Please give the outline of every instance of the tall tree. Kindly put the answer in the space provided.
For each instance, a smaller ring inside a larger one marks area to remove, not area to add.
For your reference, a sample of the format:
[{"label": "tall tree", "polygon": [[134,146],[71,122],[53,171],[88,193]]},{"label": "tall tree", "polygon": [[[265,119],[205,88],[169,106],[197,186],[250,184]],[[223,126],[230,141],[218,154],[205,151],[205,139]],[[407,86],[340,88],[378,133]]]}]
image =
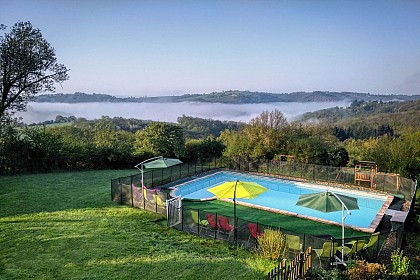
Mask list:
[{"label": "tall tree", "polygon": [[[33,27],[30,22],[17,22],[8,32],[0,36],[0,92],[1,96],[0,105],[0,123],[17,112],[25,110],[28,101],[32,100],[37,93],[45,91],[55,91],[54,83],[60,83],[68,79],[68,69],[62,64],[58,64],[54,49],[43,37],[40,30]],[[6,30],[6,26],[0,25],[0,32]]]},{"label": "tall tree", "polygon": [[180,126],[168,123],[160,122],[151,122],[144,130],[140,130],[135,133],[134,155],[138,156],[144,154],[158,155],[169,156],[173,156],[180,157],[184,155],[185,151],[185,140],[183,134],[183,130]]},{"label": "tall tree", "polygon": [[262,112],[260,115],[250,121],[250,125],[258,126],[263,128],[268,129],[280,130],[285,128],[288,124],[287,120],[284,116],[282,112],[276,109],[270,112],[266,111],[268,110]]}]

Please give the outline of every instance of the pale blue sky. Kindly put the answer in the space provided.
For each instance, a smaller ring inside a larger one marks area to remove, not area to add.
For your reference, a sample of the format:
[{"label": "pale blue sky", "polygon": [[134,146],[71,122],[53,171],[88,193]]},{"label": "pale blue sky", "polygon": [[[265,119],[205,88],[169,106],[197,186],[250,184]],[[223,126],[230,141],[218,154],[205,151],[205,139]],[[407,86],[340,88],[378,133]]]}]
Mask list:
[{"label": "pale blue sky", "polygon": [[130,1],[0,0],[0,23],[10,26],[17,21],[30,21],[54,47],[59,61],[71,69],[70,78],[57,92],[71,93],[77,91],[139,96],[174,95],[186,93],[203,93],[233,89],[276,92],[311,91],[317,90],[370,92],[376,94],[420,94],[420,1],[336,1],[320,0],[296,1],[292,0],[278,1]]}]

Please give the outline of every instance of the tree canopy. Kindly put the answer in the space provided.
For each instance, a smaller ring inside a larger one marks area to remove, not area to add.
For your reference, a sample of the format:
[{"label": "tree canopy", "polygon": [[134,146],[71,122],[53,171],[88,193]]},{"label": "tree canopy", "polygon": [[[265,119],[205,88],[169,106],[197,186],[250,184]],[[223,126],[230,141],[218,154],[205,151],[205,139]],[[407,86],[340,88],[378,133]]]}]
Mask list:
[{"label": "tree canopy", "polygon": [[183,155],[185,151],[185,140],[183,136],[183,129],[179,126],[167,123],[161,122],[152,122],[143,130],[136,131],[135,135],[134,154],[140,155],[145,153],[149,153],[153,155],[161,155],[171,157],[178,157]]},{"label": "tree canopy", "polygon": [[[37,93],[55,90],[55,83],[61,83],[68,79],[68,69],[62,64],[58,64],[54,48],[44,39],[39,29],[34,28],[30,22],[18,22],[11,27],[9,32],[0,36],[0,92],[1,96],[0,105],[0,122],[9,119],[14,113],[25,110],[28,101],[32,100]],[[7,29],[3,24],[0,28],[1,32]]]}]

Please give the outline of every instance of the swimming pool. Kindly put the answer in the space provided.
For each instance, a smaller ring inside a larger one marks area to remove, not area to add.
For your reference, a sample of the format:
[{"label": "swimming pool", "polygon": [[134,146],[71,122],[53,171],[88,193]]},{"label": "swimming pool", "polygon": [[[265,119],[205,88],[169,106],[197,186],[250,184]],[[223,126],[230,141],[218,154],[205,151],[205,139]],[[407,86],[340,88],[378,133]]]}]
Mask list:
[{"label": "swimming pool", "polygon": [[351,210],[351,214],[345,220],[345,226],[358,230],[368,232],[373,232],[379,224],[386,210],[392,201],[393,197],[385,195],[373,193],[369,193],[357,190],[336,188],[330,186],[313,184],[287,180],[278,178],[227,171],[220,171],[176,186],[175,195],[188,199],[207,199],[215,196],[206,190],[224,182],[237,180],[244,181],[256,182],[270,190],[253,199],[237,199],[237,203],[248,206],[282,214],[291,215],[314,220],[325,223],[341,225],[341,211],[325,213],[304,207],[296,205],[298,198],[301,194],[306,194],[319,192],[329,190],[341,194],[358,198],[359,210]]}]

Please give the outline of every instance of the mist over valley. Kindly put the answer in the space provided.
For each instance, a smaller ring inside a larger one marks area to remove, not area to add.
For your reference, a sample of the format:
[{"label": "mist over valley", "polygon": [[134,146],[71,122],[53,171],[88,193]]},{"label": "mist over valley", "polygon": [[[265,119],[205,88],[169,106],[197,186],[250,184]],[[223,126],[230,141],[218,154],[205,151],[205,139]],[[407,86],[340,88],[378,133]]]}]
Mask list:
[{"label": "mist over valley", "polygon": [[170,122],[176,122],[178,117],[185,115],[195,117],[227,121],[238,121],[247,123],[253,118],[259,115],[266,110],[271,111],[276,109],[282,112],[286,118],[290,121],[305,113],[333,107],[347,107],[351,101],[339,101],[337,102],[283,102],[251,104],[233,104],[211,103],[192,102],[144,103],[132,103],[128,102],[124,103],[99,102],[89,103],[62,103],[32,102],[28,104],[26,112],[19,113],[19,116],[23,118],[23,122],[27,124],[36,123],[55,119],[57,115],[68,116],[74,116],[78,118],[95,119],[105,116],[114,117],[133,118],[147,120]]}]

